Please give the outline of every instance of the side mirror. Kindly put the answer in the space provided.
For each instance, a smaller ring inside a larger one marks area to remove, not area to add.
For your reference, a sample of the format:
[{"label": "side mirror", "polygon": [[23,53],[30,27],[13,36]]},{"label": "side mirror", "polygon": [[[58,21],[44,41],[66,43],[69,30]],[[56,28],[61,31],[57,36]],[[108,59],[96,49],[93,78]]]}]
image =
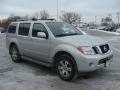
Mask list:
[{"label": "side mirror", "polygon": [[46,38],[46,33],[44,32],[38,32],[37,35],[37,37],[44,38]]}]

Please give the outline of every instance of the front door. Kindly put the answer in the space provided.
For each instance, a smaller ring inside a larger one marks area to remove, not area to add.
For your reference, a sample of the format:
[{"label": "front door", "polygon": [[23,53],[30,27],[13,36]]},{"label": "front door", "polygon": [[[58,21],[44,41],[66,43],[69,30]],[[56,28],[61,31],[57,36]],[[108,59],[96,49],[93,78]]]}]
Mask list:
[{"label": "front door", "polygon": [[[51,62],[48,60],[49,56],[50,42],[49,38],[47,38],[48,34],[46,29],[44,25],[40,23],[34,23],[33,25],[31,37],[30,42],[31,42],[30,47],[31,47],[30,50],[32,57],[34,57],[36,59],[41,60],[45,62]],[[38,37],[37,33],[38,35],[38,32],[45,32],[46,36],[46,38],[42,38]]]}]

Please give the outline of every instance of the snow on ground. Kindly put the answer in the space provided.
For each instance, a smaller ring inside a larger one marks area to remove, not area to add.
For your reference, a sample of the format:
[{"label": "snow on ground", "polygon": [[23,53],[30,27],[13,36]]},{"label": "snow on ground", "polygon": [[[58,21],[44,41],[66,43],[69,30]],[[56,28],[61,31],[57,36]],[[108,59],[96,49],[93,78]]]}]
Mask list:
[{"label": "snow on ground", "polygon": [[94,31],[104,32],[109,34],[120,35],[120,33],[115,32],[105,31],[97,29],[88,29]]}]

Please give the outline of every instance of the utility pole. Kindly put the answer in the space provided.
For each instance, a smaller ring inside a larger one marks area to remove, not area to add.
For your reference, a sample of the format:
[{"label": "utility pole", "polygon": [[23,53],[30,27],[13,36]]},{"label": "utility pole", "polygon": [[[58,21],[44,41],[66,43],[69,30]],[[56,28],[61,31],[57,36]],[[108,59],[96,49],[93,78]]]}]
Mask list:
[{"label": "utility pole", "polygon": [[1,18],[0,21],[0,27],[2,23],[1,22]]},{"label": "utility pole", "polygon": [[97,24],[97,20],[96,22],[97,16],[95,16],[95,24]]},{"label": "utility pole", "polygon": [[2,19],[0,19],[0,26],[2,26]]},{"label": "utility pole", "polygon": [[59,4],[58,0],[57,1],[57,21],[59,18]]},{"label": "utility pole", "polygon": [[95,29],[97,25],[97,16],[95,16]]},{"label": "utility pole", "polygon": [[117,16],[118,22],[118,27],[120,25],[119,20],[120,22],[120,12],[117,12]]}]

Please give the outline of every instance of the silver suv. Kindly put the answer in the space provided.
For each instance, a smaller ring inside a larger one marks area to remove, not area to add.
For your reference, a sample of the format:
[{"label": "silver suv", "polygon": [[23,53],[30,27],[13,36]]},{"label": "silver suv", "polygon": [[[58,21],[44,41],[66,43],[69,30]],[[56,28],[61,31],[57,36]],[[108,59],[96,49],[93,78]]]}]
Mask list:
[{"label": "silver suv", "polygon": [[113,54],[108,43],[105,41],[99,38],[87,35],[85,35],[79,30],[73,26],[64,22],[59,22],[47,20],[46,21],[37,20],[39,21],[22,21],[12,22],[9,26],[8,32],[6,36],[7,43],[7,47],[11,56],[12,60],[15,62],[21,62],[23,59],[32,61],[49,67],[53,67],[56,71],[61,79],[68,81],[75,79],[78,75],[79,72],[88,72],[97,70],[104,67],[109,66],[109,65],[113,58]]}]

